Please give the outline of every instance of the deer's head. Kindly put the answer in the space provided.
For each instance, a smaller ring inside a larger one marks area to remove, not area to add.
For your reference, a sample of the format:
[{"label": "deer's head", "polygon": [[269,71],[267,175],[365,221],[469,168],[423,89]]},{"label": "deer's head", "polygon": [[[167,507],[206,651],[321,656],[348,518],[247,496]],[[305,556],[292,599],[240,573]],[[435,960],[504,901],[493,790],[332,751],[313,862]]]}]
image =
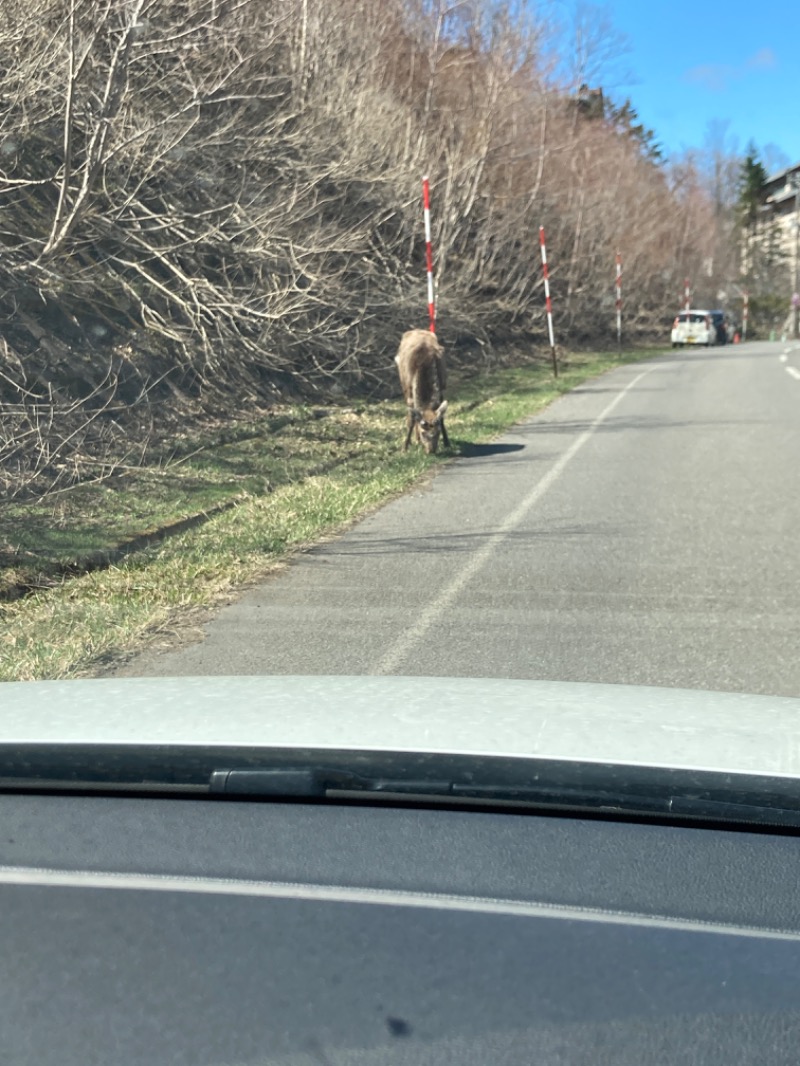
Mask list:
[{"label": "deer's head", "polygon": [[439,439],[444,418],[447,408],[447,401],[445,400],[435,409],[420,410],[413,409],[413,417],[416,428],[417,438],[427,454],[435,453],[438,449]]}]

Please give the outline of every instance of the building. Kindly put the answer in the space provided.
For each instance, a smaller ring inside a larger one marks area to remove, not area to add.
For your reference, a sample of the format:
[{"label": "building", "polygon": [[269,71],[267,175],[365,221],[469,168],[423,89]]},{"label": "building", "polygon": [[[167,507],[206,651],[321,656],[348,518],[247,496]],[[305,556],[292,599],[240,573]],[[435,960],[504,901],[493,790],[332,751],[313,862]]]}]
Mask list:
[{"label": "building", "polygon": [[785,263],[789,265],[792,297],[794,312],[790,317],[793,335],[798,336],[798,306],[800,299],[798,294],[800,262],[800,162],[768,177],[763,187],[765,216],[772,224],[771,229],[775,236],[779,251]]}]

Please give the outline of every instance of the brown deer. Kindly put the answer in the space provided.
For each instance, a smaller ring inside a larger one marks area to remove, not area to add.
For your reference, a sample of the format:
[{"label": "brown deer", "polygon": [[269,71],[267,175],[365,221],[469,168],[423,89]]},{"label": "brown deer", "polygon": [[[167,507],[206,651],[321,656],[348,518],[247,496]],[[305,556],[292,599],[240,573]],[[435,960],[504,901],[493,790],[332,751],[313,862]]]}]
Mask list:
[{"label": "brown deer", "polygon": [[440,433],[446,447],[451,446],[444,423],[447,402],[444,398],[446,378],[443,350],[434,333],[420,329],[414,329],[404,333],[395,359],[403,392],[408,409],[408,425],[403,451],[408,450],[413,431],[427,454],[437,452]]}]

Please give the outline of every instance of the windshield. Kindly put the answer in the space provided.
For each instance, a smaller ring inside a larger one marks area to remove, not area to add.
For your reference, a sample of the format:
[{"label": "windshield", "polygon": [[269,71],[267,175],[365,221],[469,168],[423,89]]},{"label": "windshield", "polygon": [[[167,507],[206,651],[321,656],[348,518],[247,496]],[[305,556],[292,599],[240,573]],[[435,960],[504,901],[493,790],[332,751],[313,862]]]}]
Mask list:
[{"label": "windshield", "polygon": [[[800,33],[800,8],[783,4],[779,20],[740,18],[721,5],[539,4],[497,0],[3,0],[0,28],[0,680],[10,682],[203,677],[329,677],[392,677],[596,684],[800,698],[800,605],[800,295],[800,147],[791,41]],[[408,711],[436,718],[440,701],[421,681]],[[712,755],[718,719],[696,722]],[[494,703],[482,688],[488,730]],[[643,721],[659,719],[645,699]]]}]

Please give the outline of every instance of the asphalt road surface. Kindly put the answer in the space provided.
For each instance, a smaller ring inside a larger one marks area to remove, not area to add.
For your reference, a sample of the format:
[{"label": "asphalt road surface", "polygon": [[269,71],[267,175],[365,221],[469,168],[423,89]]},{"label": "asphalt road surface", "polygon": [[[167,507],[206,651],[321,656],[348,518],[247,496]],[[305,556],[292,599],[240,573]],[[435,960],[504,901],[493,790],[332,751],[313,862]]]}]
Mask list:
[{"label": "asphalt road surface", "polygon": [[679,351],[613,371],[569,394],[492,445],[477,446],[418,489],[384,507],[346,534],[298,557],[290,567],[222,610],[205,627],[202,641],[164,653],[148,652],[123,669],[125,674],[387,674],[523,678],[656,685],[800,696],[800,345],[751,343],[708,350]]}]

